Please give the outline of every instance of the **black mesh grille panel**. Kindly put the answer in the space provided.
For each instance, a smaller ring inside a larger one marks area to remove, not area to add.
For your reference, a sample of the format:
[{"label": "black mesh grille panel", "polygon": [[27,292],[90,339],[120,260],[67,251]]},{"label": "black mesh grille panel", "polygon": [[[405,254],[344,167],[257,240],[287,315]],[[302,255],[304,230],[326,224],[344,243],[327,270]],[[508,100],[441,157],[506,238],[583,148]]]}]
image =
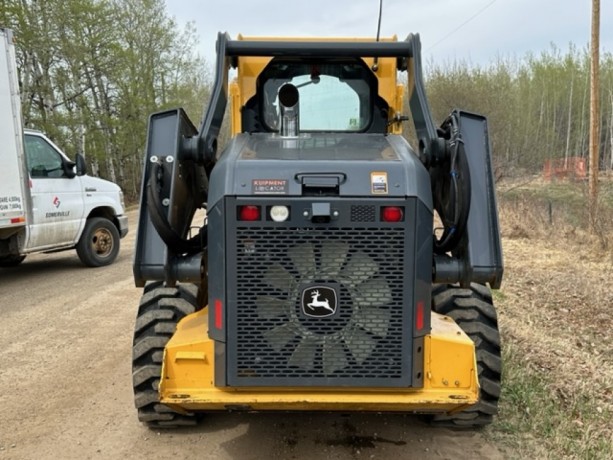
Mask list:
[{"label": "black mesh grille panel", "polygon": [[292,385],[333,386],[341,384],[395,386],[408,381],[410,370],[407,363],[407,332],[410,328],[403,310],[406,295],[404,270],[405,264],[405,228],[389,228],[289,228],[261,227],[237,227],[235,234],[235,271],[229,276],[228,290],[234,293],[233,310],[230,321],[232,339],[228,341],[230,358],[228,372],[230,383],[238,385]]},{"label": "black mesh grille panel", "polygon": [[352,205],[351,208],[351,222],[375,222],[375,206],[369,205]]}]

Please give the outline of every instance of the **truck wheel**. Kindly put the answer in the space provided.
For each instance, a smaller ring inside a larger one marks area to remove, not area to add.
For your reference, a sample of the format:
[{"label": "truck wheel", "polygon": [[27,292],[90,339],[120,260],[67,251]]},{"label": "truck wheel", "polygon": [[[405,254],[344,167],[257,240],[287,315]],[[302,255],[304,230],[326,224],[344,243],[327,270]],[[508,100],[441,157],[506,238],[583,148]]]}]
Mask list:
[{"label": "truck wheel", "polygon": [[163,355],[165,346],[173,334],[179,321],[186,316],[202,308],[197,303],[197,287],[193,285],[180,285],[176,287],[164,287],[159,281],[147,285],[141,298],[135,325],[133,348],[133,383],[135,402],[139,420],[148,426],[158,428],[162,427],[169,428],[188,425],[195,425],[198,419],[192,414],[180,414],[165,406],[159,402],[158,388],[161,376]]},{"label": "truck wheel", "polygon": [[497,317],[489,287],[477,284],[471,284],[470,288],[464,289],[450,285],[441,285],[434,288],[432,294],[432,307],[435,312],[451,317],[475,343],[480,390],[479,403],[461,412],[449,415],[435,415],[430,420],[432,424],[451,427],[477,427],[487,425],[491,423],[498,410],[498,402],[501,390],[501,371],[502,367],[500,337],[498,327]]},{"label": "truck wheel", "polygon": [[27,257],[24,255],[11,255],[0,258],[0,267],[14,267],[20,264]]},{"label": "truck wheel", "polygon": [[88,219],[83,232],[76,247],[77,253],[82,262],[86,265],[92,267],[98,267],[111,264],[116,258],[119,252],[120,238],[119,232],[113,223],[105,218],[96,217]]}]

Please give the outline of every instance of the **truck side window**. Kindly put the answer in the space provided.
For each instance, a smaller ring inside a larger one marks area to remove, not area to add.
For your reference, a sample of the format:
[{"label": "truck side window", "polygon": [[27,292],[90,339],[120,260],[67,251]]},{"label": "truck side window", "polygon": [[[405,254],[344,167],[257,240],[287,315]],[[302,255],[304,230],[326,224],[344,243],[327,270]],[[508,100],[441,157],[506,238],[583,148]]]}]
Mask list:
[{"label": "truck side window", "polygon": [[25,135],[25,149],[27,160],[29,173],[31,178],[55,178],[64,177],[64,172],[61,155],[43,139],[36,136]]}]

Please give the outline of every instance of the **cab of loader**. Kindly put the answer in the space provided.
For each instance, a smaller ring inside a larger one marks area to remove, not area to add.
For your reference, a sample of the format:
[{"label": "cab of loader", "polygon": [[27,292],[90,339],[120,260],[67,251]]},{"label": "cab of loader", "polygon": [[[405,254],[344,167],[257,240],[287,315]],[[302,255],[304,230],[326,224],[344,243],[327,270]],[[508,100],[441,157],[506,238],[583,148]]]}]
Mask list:
[{"label": "cab of loader", "polygon": [[[239,56],[235,60],[239,72],[230,86],[231,104],[232,136],[244,132],[279,132],[281,118],[280,89],[287,85],[282,94],[287,98],[289,85],[295,87],[299,106],[299,132],[312,132],[400,133],[402,117],[402,103],[405,86],[397,84],[397,61],[392,58],[332,57],[326,58],[308,57],[310,58]],[[239,40],[256,42],[263,38],[239,36]],[[308,47],[309,40],[303,38],[303,43]],[[384,41],[395,42],[395,37]]]},{"label": "cab of loader", "polygon": [[[482,116],[455,109],[437,128],[433,122],[422,78],[419,36],[411,34],[405,41],[346,39],[277,39],[239,36],[237,40],[218,34],[215,84],[198,130],[180,108],[153,114],[149,122],[134,265],[135,284],[144,289],[136,321],[133,354],[133,383],[139,419],[150,426],[173,426],[195,423],[197,413],[218,410],[380,410],[422,412],[440,424],[479,426],[489,423],[496,412],[500,386],[500,341],[490,289],[500,287],[503,269],[487,122]],[[230,106],[231,139],[221,151],[217,146],[226,106]],[[418,141],[414,148],[401,136],[403,122],[412,121]],[[205,217],[194,220],[197,210],[205,209]],[[410,114],[402,103],[407,96]]]}]

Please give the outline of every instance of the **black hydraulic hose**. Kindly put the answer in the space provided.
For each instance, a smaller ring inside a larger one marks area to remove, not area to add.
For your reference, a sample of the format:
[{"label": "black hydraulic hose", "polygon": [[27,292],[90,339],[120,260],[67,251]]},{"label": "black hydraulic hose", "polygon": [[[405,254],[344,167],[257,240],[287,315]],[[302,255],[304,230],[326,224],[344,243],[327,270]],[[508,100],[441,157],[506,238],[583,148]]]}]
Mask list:
[{"label": "black hydraulic hose", "polygon": [[443,254],[454,250],[460,242],[464,235],[469,214],[471,197],[471,189],[470,172],[465,150],[464,143],[460,135],[456,116],[455,114],[450,117],[449,121],[452,129],[450,134],[452,151],[450,160],[449,175],[450,186],[449,189],[449,202],[453,208],[452,212],[453,216],[447,216],[443,211],[444,205],[440,203],[439,213],[444,225],[444,232],[440,239],[435,238],[434,249],[437,254]]},{"label": "black hydraulic hose", "polygon": [[[147,186],[147,207],[149,211],[152,223],[159,235],[167,246],[176,254],[193,254],[199,252],[203,246],[203,242],[206,238],[206,233],[203,232],[203,228],[198,235],[188,240],[181,237],[170,225],[165,215],[164,210],[159,194],[159,175],[162,170],[162,166],[158,163],[153,163],[150,173],[150,177]],[[204,227],[205,232],[207,227]]]}]

